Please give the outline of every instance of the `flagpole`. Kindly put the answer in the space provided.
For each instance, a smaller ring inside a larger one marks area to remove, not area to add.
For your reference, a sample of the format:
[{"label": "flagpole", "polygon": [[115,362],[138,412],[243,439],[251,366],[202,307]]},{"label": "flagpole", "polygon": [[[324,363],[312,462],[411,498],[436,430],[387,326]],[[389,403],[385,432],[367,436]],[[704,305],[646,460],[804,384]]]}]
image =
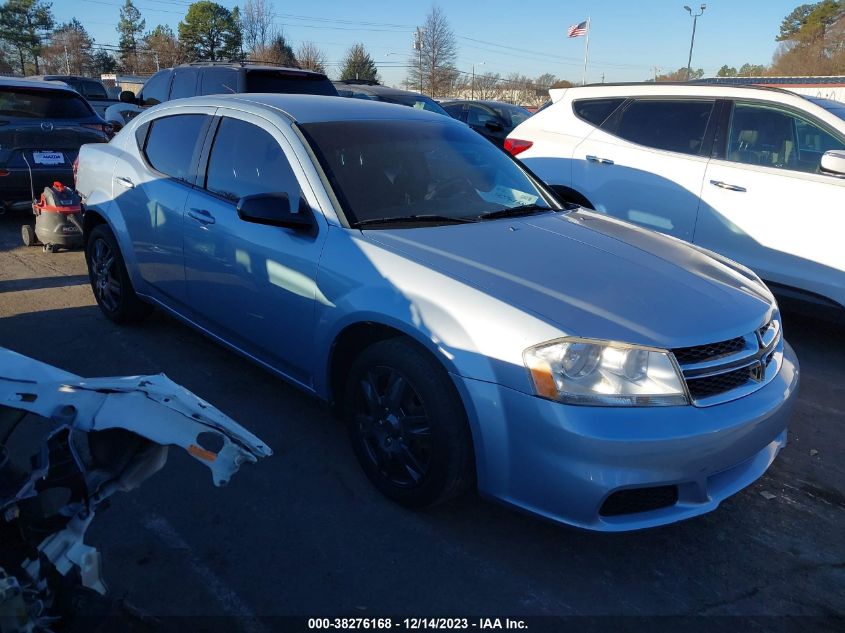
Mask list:
[{"label": "flagpole", "polygon": [[587,23],[587,28],[585,48],[584,68],[582,80],[582,84],[586,85],[587,67],[588,61],[589,43],[591,27],[590,20],[590,16],[588,16]]}]

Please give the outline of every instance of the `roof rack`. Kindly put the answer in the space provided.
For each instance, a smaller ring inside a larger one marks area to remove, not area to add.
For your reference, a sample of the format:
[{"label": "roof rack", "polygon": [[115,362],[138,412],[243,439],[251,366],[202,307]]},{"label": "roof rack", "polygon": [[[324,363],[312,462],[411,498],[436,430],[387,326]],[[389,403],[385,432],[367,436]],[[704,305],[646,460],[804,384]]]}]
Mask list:
[{"label": "roof rack", "polygon": [[247,59],[241,60],[231,59],[229,60],[216,60],[212,61],[198,60],[184,64],[190,66],[226,66],[235,65],[246,66],[250,65],[265,66],[270,66],[282,68],[287,68],[297,70],[305,70],[308,72],[314,72],[309,70],[301,68],[298,64],[281,64],[276,62],[260,60],[253,60]]},{"label": "roof rack", "polygon": [[583,87],[598,87],[607,86],[614,87],[637,86],[665,86],[669,87],[686,86],[690,87],[695,86],[707,85],[714,86],[724,86],[734,88],[757,90],[766,90],[784,93],[794,94],[790,90],[777,87],[759,84],[727,84],[707,79],[699,79],[701,80],[656,82],[652,81],[628,82],[593,83],[582,86],[572,86],[576,88]]}]

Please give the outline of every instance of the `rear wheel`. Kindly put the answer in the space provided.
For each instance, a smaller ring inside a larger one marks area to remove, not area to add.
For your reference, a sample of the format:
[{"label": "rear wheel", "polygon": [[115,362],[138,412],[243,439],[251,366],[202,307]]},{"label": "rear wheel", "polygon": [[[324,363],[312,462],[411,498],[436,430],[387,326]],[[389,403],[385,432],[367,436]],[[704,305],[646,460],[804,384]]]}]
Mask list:
[{"label": "rear wheel", "polygon": [[102,223],[92,230],[87,242],[86,253],[90,282],[98,305],[106,317],[117,323],[138,322],[152,312],[152,306],[144,302],[135,294],[116,240],[108,226]]},{"label": "rear wheel", "polygon": [[356,359],[349,373],[343,403],[344,414],[355,453],[368,478],[387,497],[407,507],[425,507],[444,501],[465,491],[473,481],[474,473],[471,439],[464,408],[447,373],[436,361],[410,341],[395,338],[373,344]]},{"label": "rear wheel", "polygon": [[28,247],[34,246],[38,242],[35,234],[34,229],[30,224],[26,224],[21,227],[22,238],[23,244]]}]

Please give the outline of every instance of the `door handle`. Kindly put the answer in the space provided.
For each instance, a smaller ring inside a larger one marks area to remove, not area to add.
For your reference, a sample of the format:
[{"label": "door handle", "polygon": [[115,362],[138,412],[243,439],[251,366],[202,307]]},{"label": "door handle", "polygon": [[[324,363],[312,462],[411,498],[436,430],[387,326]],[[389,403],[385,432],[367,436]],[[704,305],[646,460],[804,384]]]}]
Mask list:
[{"label": "door handle", "polygon": [[714,180],[710,180],[710,184],[723,189],[736,192],[746,192],[747,190],[746,188],[739,186],[730,184],[720,181]]},{"label": "door handle", "polygon": [[215,219],[208,210],[192,208],[188,211],[187,215],[194,219],[203,224],[215,224]]},{"label": "door handle", "polygon": [[587,155],[586,158],[587,161],[606,165],[614,165],[614,161],[610,159],[599,157],[592,155]]},{"label": "door handle", "polygon": [[115,177],[115,181],[120,184],[125,188],[129,189],[133,189],[135,185],[129,178],[119,176]]}]

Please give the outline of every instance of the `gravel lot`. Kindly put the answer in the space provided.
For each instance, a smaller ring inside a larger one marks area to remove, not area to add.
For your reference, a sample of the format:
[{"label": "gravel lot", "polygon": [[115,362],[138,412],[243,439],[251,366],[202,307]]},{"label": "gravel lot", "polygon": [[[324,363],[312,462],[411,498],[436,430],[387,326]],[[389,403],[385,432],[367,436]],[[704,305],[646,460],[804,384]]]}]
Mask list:
[{"label": "gravel lot", "polygon": [[[426,512],[411,513],[380,497],[360,472],[342,428],[324,406],[160,312],[138,327],[117,327],[102,317],[94,304],[81,252],[49,254],[20,245],[20,216],[0,216],[0,345],[85,376],[165,373],[248,427],[274,449],[276,455],[237,474],[228,488],[214,489],[207,470],[173,450],[167,467],[138,492],[120,496],[96,520],[87,540],[101,549],[110,590],[148,611],[160,615],[467,615],[739,615],[759,617],[776,615],[829,616],[845,612],[845,328],[786,313],[785,330],[802,363],[802,387],[786,448],[763,479],[703,518],[645,532],[611,535],[587,533],[545,523],[472,496]],[[797,619],[809,628],[818,628],[822,620]]]}]

